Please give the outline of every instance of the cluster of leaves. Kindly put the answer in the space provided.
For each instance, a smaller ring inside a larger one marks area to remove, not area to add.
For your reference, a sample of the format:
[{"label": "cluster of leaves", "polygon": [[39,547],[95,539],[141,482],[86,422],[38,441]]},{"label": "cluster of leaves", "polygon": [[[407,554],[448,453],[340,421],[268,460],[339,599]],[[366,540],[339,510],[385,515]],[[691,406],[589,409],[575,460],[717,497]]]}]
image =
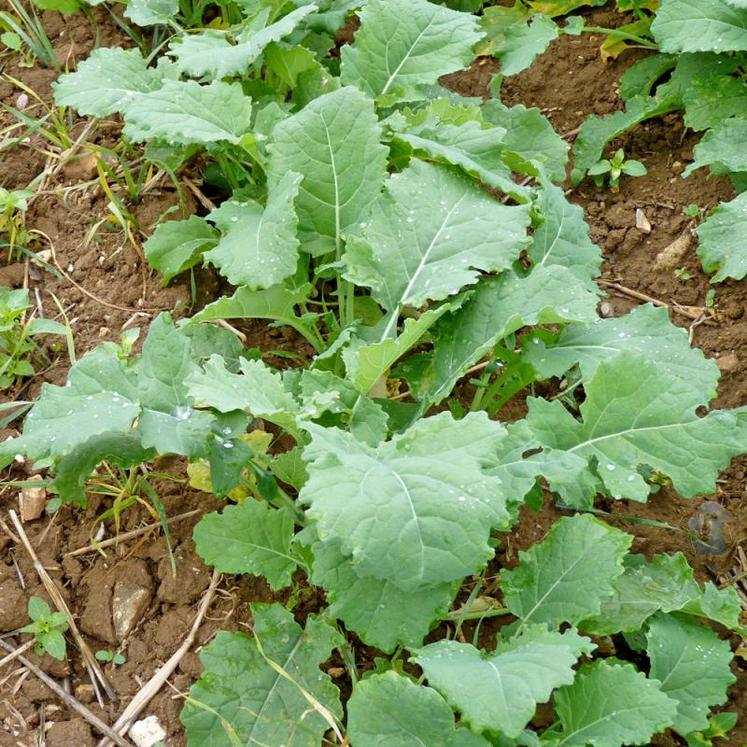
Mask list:
[{"label": "cluster of leaves", "polygon": [[62,612],[53,612],[44,600],[33,595],[28,602],[28,614],[32,622],[21,628],[20,632],[28,633],[34,636],[34,649],[37,654],[42,655],[46,653],[58,660],[65,659],[66,643],[64,635],[69,626],[67,616]]},{"label": "cluster of leaves", "polygon": [[[331,56],[333,35],[358,2],[320,0],[319,4],[246,1],[238,24],[176,34],[156,64],[136,50],[100,49],[56,84],[57,102],[91,115],[123,114],[125,135],[174,168],[202,147],[234,194],[207,216],[163,223],[145,246],[149,260],[168,280],[201,261],[213,265],[237,290],[176,325],[167,314],[154,320],[138,355],[131,340],[101,346],[73,365],[66,386],[45,385],[18,439],[0,445],[0,461],[20,452],[51,472],[61,501],[84,503],[88,476],[103,461],[127,467],[170,453],[192,461],[192,479],[237,502],[200,520],[194,535],[199,555],[222,572],[262,575],[278,591],[301,576],[326,592],[328,607],[301,627],[281,605],[255,605],[253,636],[223,632],[202,653],[205,674],[193,688],[182,716],[191,744],[319,745],[328,730],[342,735],[343,709],[336,686],[320,668],[334,649],[349,650],[339,624],[388,655],[374,672],[360,679],[353,665],[345,730],[354,747],[381,744],[507,745],[642,744],[669,726],[686,736],[708,732],[710,708],[725,703],[732,651],[702,619],[740,631],[737,594],[698,584],[682,555],[646,558],[628,553],[632,537],[584,514],[564,518],[498,582],[504,607],[486,612],[510,617],[490,651],[448,640],[422,645],[432,628],[468,615],[496,549],[495,533],[509,531],[523,502],[534,503],[540,479],[567,505],[588,510],[598,494],[642,501],[666,479],[685,497],[714,492],[717,473],[745,449],[745,424],[740,411],[704,411],[715,394],[719,371],[660,310],[646,305],[617,320],[597,318],[599,254],[580,211],[563,196],[567,148],[538,110],[458,97],[438,85],[439,77],[467,66],[485,37],[476,15],[422,0],[367,0],[354,41]],[[295,329],[315,353],[306,368],[278,372],[244,349],[231,333],[210,321],[257,318]],[[556,399],[529,397],[527,417],[506,426],[492,418],[510,396],[538,380],[562,382]],[[137,23],[175,26],[175,4],[138,0],[127,11]],[[600,656],[590,636],[613,636],[639,665]],[[553,699],[557,721],[540,735],[527,728],[538,705]],[[466,405],[449,395],[476,366],[475,395]],[[258,421],[284,436],[282,449],[247,433]],[[427,686],[403,673],[419,666]],[[471,599],[459,608],[465,578]],[[430,414],[445,399],[451,410]],[[409,397],[391,397],[404,384]]]},{"label": "cluster of leaves", "polygon": [[[593,175],[608,143],[642,122],[675,111],[683,111],[685,127],[704,134],[694,153],[694,162],[682,173],[685,177],[706,166],[713,175],[729,175],[740,196],[717,207],[697,230],[700,242],[698,252],[704,271],[714,274],[711,282],[720,282],[728,278],[741,279],[747,275],[747,254],[739,238],[747,225],[747,199],[742,191],[747,187],[747,163],[744,146],[747,136],[747,85],[744,80],[747,49],[747,5],[739,0],[706,0],[696,3],[686,0],[662,0],[658,4],[618,2],[620,9],[637,11],[638,20],[620,30],[643,36],[637,44],[652,47],[654,53],[631,66],[621,78],[620,94],[625,103],[624,110],[602,117],[593,116],[583,123],[575,143],[572,183],[579,184],[587,174]],[[526,67],[559,33],[579,33],[584,25],[573,15],[563,29],[546,16],[562,15],[585,5],[605,5],[605,1],[543,0],[530,3],[533,13],[519,4],[514,9],[496,8],[483,17],[494,17],[496,51],[503,63],[504,74],[511,75]],[[625,40],[613,32],[609,40]]]},{"label": "cluster of leaves", "polygon": [[36,319],[26,320],[26,315],[31,308],[27,289],[13,289],[0,285],[0,390],[12,387],[19,378],[34,375],[33,359],[41,356],[41,351],[33,339],[34,336],[43,334],[66,335],[65,325],[46,319]]}]

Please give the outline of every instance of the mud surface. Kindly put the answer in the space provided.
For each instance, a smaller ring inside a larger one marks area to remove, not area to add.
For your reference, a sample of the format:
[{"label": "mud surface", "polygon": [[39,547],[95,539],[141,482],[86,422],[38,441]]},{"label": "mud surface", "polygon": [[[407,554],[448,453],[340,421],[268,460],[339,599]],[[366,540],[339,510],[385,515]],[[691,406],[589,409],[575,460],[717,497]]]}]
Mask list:
[{"label": "mud surface", "polygon": [[[146,326],[160,309],[184,315],[219,293],[219,282],[209,272],[197,275],[198,298],[192,298],[187,280],[164,289],[142,261],[142,242],[166,210],[171,218],[205,210],[199,199],[183,182],[178,188],[153,172],[144,176],[148,185],[137,205],[121,195],[133,218],[128,235],[111,215],[91,154],[115,147],[120,123],[101,121],[89,132],[74,159],[59,169],[38,132],[0,153],[2,186],[19,189],[44,172],[43,194],[32,202],[26,226],[36,232],[35,251],[43,251],[58,276],[29,265],[0,266],[0,284],[26,285],[47,316],[55,317],[57,298],[73,326],[78,357],[103,340],[117,340],[125,327]],[[212,574],[195,554],[190,532],[201,513],[218,508],[219,502],[176,481],[153,482],[170,517],[197,511],[173,525],[174,575],[166,542],[157,530],[107,549],[106,558],[93,550],[73,557],[69,553],[90,544],[97,517],[111,501],[94,495],[85,511],[68,507],[24,525],[32,544],[68,602],[90,647],[122,652],[127,663],[103,667],[120,700],[98,705],[74,645],[68,663],[30,657],[110,724],[183,640]],[[680,175],[698,138],[685,131],[677,114],[644,124],[619,141],[628,156],[645,162],[648,175],[623,181],[619,193],[586,182],[568,196],[585,209],[593,237],[605,253],[603,280],[669,304],[672,321],[691,330],[693,342],[718,361],[723,373],[716,406],[733,407],[746,402],[747,381],[741,372],[747,355],[747,284],[728,281],[716,287],[716,307],[706,309],[706,293],[711,287],[697,260],[693,220],[682,213],[691,203],[707,209],[734,196],[729,182],[698,172],[685,181]],[[611,513],[610,522],[635,535],[634,551],[645,553],[684,551],[700,579],[716,580],[736,563],[740,545],[747,537],[747,508],[743,502],[746,462],[743,458],[722,475],[717,495],[686,501],[664,489],[645,505],[609,501],[599,506]],[[620,74],[644,53],[635,49],[605,63],[599,57],[600,36],[562,37],[527,71],[503,82],[503,101],[539,107],[571,142],[576,128],[591,113],[602,115],[622,107],[617,91]],[[0,745],[30,745],[43,732],[49,746],[93,745],[99,737],[22,666],[0,668]],[[182,697],[201,670],[196,650],[219,629],[246,629],[251,625],[248,602],[286,600],[255,578],[224,578],[192,651],[183,658],[176,673],[142,714],[157,714],[174,747],[185,743],[178,718]],[[47,597],[26,552],[0,529],[0,635],[25,624],[29,595]],[[107,13],[96,9],[93,24],[45,12],[44,21],[62,67],[73,67],[95,44],[128,46],[129,41]],[[0,80],[0,100],[38,118],[49,100],[55,72],[8,62],[2,71],[31,88],[42,100],[20,98],[25,91],[6,77]],[[726,553],[710,557],[697,551],[685,531],[700,503],[710,498],[730,512],[725,527]],[[517,562],[518,552],[541,539],[560,513],[548,501],[540,512],[524,511],[517,529],[503,541],[498,560],[509,566]],[[484,95],[498,67],[493,59],[480,59],[467,71],[448,77],[448,86],[465,95]],[[292,335],[257,324],[244,327],[249,347],[291,349],[307,356],[310,351]],[[48,366],[16,395],[24,400],[37,395],[41,381],[63,382],[70,363],[65,352],[47,342]],[[747,666],[737,657],[733,668],[738,678],[727,707],[747,715]],[[680,237],[690,237],[688,247],[674,269],[653,269],[658,254]],[[608,287],[608,313],[621,316],[640,302],[628,293]],[[157,521],[137,505],[123,513],[121,533]],[[299,618],[322,605],[320,594],[310,589],[302,593],[296,611]],[[0,516],[18,505],[17,490],[0,489]],[[742,745],[747,739],[747,719],[743,719],[726,745]],[[83,133],[88,123],[71,118],[66,121],[71,142]],[[183,480],[183,464],[167,460],[155,466]],[[620,18],[601,10],[591,14],[593,24],[614,25]],[[339,661],[329,668],[344,693],[350,689]],[[359,646],[357,663],[366,669],[376,652]],[[636,209],[644,213],[652,228],[647,234],[636,227]],[[630,519],[663,521],[673,529],[651,528]],[[521,417],[522,403],[509,403],[507,417]],[[114,536],[115,528],[109,519],[102,540]],[[481,641],[490,646],[490,626],[484,626]],[[654,744],[678,744],[668,735]],[[0,125],[7,126],[13,118],[3,112]],[[22,465],[14,467],[14,477],[24,477]]]}]

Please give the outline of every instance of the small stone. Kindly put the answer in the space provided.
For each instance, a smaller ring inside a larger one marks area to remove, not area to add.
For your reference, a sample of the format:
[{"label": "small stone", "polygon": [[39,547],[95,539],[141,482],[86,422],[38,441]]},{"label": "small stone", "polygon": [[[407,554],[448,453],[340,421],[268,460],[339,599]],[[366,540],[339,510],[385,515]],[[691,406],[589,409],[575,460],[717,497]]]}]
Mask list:
[{"label": "small stone", "polygon": [[727,373],[736,369],[739,364],[739,360],[737,354],[733,352],[731,352],[716,359],[717,365],[721,372]]},{"label": "small stone", "polygon": [[[24,523],[30,521],[37,519],[43,512],[46,504],[47,492],[43,486],[36,488],[25,488],[21,490],[19,497],[19,508],[21,519]],[[43,481],[42,475],[33,475],[28,479],[31,481]]]},{"label": "small stone", "polygon": [[124,581],[120,581],[115,584],[112,602],[112,618],[116,637],[120,641],[124,640],[140,621],[150,602],[152,595],[151,589],[140,586],[135,586]]},{"label": "small stone", "polygon": [[608,318],[614,316],[614,310],[611,304],[605,301],[600,304],[599,311],[600,316],[604,318]]},{"label": "small stone", "polygon": [[95,695],[93,685],[85,683],[75,687],[75,696],[81,703],[89,703],[93,702]]},{"label": "small stone", "polygon": [[647,234],[651,232],[651,225],[644,211],[640,208],[636,208],[635,213],[635,225],[638,230],[642,232]]},{"label": "small stone", "polygon": [[138,747],[152,747],[158,742],[164,740],[167,736],[166,732],[155,715],[151,715],[134,723],[129,731],[129,736],[133,742]]},{"label": "small stone", "polygon": [[25,93],[21,93],[16,100],[16,108],[21,111],[25,109],[28,105],[29,101],[29,96]]},{"label": "small stone", "polygon": [[[77,157],[74,156],[64,164],[62,171],[66,179],[73,181],[86,181],[94,178],[97,173],[97,159],[95,155],[91,154],[87,154]],[[61,155],[65,157],[65,152]]]}]

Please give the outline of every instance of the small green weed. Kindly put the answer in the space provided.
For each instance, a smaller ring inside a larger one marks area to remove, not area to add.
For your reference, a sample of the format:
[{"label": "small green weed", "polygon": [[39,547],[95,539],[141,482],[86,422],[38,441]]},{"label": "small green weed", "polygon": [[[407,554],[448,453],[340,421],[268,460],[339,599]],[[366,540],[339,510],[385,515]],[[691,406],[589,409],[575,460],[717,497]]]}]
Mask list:
[{"label": "small green weed", "polygon": [[611,159],[600,159],[590,168],[588,173],[593,177],[595,182],[599,187],[603,186],[605,179],[607,175],[609,186],[614,190],[619,189],[620,178],[623,174],[634,177],[643,176],[648,172],[644,164],[634,159],[626,159],[623,149],[621,148],[615,152]]},{"label": "small green weed", "polygon": [[64,633],[68,628],[68,621],[66,615],[61,612],[52,612],[46,602],[39,597],[31,596],[28,605],[28,614],[33,622],[21,628],[21,632],[32,633],[35,638],[35,652],[40,655],[46,653],[58,660],[65,659],[66,645]]},{"label": "small green weed", "polygon": [[114,664],[116,667],[126,663],[126,659],[122,654],[110,650],[103,649],[95,651],[95,658],[101,662]]}]

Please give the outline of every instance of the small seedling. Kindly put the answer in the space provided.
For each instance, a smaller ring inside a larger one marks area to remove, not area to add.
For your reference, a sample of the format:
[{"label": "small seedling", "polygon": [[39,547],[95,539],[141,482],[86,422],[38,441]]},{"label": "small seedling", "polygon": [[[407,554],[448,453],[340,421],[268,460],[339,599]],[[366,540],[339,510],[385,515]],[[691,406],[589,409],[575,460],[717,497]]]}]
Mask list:
[{"label": "small seedling", "polygon": [[18,377],[31,376],[35,372],[29,358],[38,348],[28,334],[28,325],[24,324],[23,317],[29,307],[28,298],[28,291],[24,289],[13,290],[6,287],[0,287],[0,391],[12,386]]},{"label": "small seedling", "polygon": [[708,308],[714,308],[716,304],[716,291],[713,287],[706,292],[705,299],[705,306]]},{"label": "small seedling", "polygon": [[95,651],[95,658],[100,661],[106,663],[111,663],[118,666],[126,663],[126,659],[122,654],[109,650],[104,649]]},{"label": "small seedling", "polygon": [[709,720],[708,726],[705,730],[692,733],[685,738],[689,747],[711,747],[714,743],[713,739],[719,739],[727,737],[729,731],[734,728],[738,719],[738,714],[733,712],[721,712],[713,715]]},{"label": "small seedling", "polygon": [[28,200],[34,193],[29,190],[18,190],[8,191],[0,186],[0,233],[7,234],[9,248],[11,252],[19,243],[18,239],[24,235],[23,227],[24,214],[28,207]]},{"label": "small seedling", "polygon": [[703,213],[705,209],[694,203],[693,203],[683,208],[683,214],[691,218],[698,219]]},{"label": "small seedling", "polygon": [[588,173],[593,177],[595,182],[599,187],[603,186],[605,175],[608,175],[609,186],[615,191],[619,188],[620,179],[623,174],[635,177],[640,176],[644,176],[647,172],[645,165],[639,161],[632,159],[626,159],[622,148],[617,150],[611,159],[600,159],[590,168]]},{"label": "small seedling", "polygon": [[66,642],[63,634],[68,628],[67,616],[61,612],[52,612],[44,600],[33,595],[28,602],[28,614],[33,622],[21,628],[20,631],[33,634],[35,638],[35,652],[39,655],[46,653],[58,660],[64,660],[66,649]]},{"label": "small seedling", "polygon": [[683,267],[675,269],[673,273],[675,277],[683,282],[687,282],[692,279],[692,275]]}]

